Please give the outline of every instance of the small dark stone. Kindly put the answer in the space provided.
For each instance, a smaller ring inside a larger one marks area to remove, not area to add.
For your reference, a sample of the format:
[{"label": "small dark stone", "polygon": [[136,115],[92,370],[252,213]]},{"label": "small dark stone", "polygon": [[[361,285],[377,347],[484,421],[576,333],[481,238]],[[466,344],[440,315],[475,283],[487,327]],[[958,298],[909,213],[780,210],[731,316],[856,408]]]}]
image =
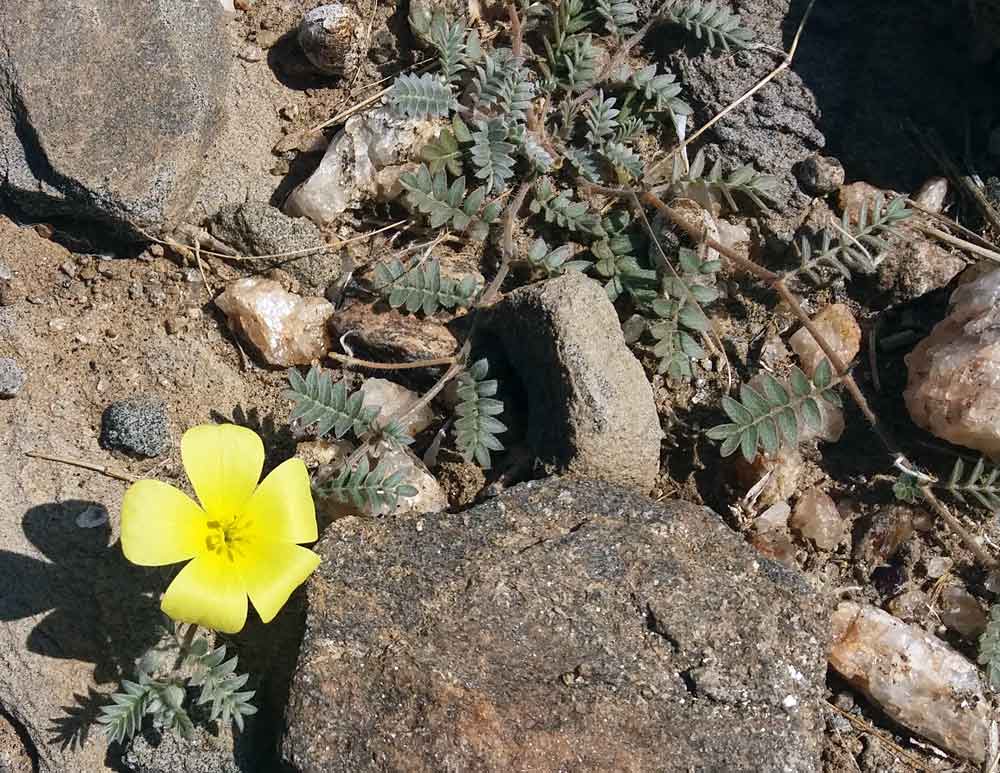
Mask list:
[{"label": "small dark stone", "polygon": [[826,196],[836,190],[845,182],[845,170],[839,161],[835,158],[816,154],[807,158],[793,168],[799,183],[808,194]]},{"label": "small dark stone", "polygon": [[882,595],[886,597],[894,596],[900,593],[909,580],[909,575],[905,568],[898,566],[893,565],[889,566],[881,566],[875,569],[871,577],[873,583],[877,591]]},{"label": "small dark stone", "polygon": [[7,357],[0,357],[0,398],[7,398],[14,397],[24,385],[27,379],[26,373],[13,358]]},{"label": "small dark stone", "polygon": [[163,453],[169,445],[169,434],[165,406],[162,400],[140,396],[115,402],[106,409],[102,418],[101,444],[106,447],[145,457],[155,457]]}]

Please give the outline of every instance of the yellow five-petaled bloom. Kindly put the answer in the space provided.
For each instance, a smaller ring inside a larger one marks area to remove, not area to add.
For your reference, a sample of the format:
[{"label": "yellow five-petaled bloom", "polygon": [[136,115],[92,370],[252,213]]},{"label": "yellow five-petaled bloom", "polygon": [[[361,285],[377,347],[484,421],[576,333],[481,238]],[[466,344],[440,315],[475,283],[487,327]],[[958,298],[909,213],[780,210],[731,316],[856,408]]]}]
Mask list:
[{"label": "yellow five-petaled bloom", "polygon": [[228,633],[239,632],[245,624],[249,597],[264,623],[272,620],[294,591],[317,567],[320,557],[300,544],[317,540],[317,524],[307,469],[300,459],[290,459],[276,468],[258,485],[264,461],[264,447],[258,435],[249,429],[233,425],[199,425],[183,434],[180,457],[201,506],[175,487],[156,480],[140,480],[127,490],[122,506],[121,543],[126,558],[137,565],[158,566],[190,560],[170,584],[161,601],[162,610],[173,619]]}]

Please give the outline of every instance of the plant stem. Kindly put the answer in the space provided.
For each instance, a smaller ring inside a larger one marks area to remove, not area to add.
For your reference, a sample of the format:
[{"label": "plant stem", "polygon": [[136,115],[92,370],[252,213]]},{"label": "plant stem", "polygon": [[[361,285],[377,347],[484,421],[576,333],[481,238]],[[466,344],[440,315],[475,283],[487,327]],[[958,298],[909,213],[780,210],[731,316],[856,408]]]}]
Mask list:
[{"label": "plant stem", "polygon": [[[782,275],[767,269],[714,239],[706,238],[703,232],[682,215],[650,191],[639,194],[640,201],[660,211],[696,241],[701,241],[727,258],[737,267],[750,274],[774,290],[808,331],[830,362],[848,393],[893,461],[895,467],[903,470],[916,468],[902,452],[887,429],[882,425],[854,378],[849,367],[842,360],[803,309],[798,298],[787,286]],[[992,569],[998,565],[996,560],[990,556],[937,497],[926,482],[919,488],[930,506],[984,566]]]},{"label": "plant stem", "polygon": [[69,458],[44,454],[32,451],[27,451],[24,455],[29,457],[57,463],[64,464],[99,473],[109,477],[130,483],[136,483],[140,478],[121,472],[115,471],[110,468],[105,466]]}]

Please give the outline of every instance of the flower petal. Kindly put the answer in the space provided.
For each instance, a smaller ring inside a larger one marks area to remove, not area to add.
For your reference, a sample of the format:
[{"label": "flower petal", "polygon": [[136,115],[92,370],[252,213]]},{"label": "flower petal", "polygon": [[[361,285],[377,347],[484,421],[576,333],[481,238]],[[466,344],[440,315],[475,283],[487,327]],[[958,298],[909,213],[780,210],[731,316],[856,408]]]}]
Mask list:
[{"label": "flower petal", "polygon": [[228,519],[238,514],[252,494],[261,474],[264,458],[263,444],[259,436],[251,430],[231,424],[195,426],[184,433],[181,443],[181,454],[184,468],[205,511],[213,518]]},{"label": "flower petal", "polygon": [[121,544],[125,557],[134,564],[146,566],[168,565],[189,559],[205,548],[206,528],[206,514],[191,498],[173,486],[156,480],[140,480],[129,487],[123,499],[121,525]]},{"label": "flower petal", "polygon": [[316,541],[318,537],[315,509],[308,472],[302,460],[293,458],[284,462],[272,471],[258,487],[243,510],[243,516],[249,519],[247,527],[259,539],[276,542],[307,543]]},{"label": "flower petal", "polygon": [[248,593],[263,622],[270,622],[287,601],[291,594],[319,565],[320,557],[313,551],[295,544],[274,542],[252,542],[237,561]]},{"label": "flower petal", "polygon": [[246,590],[239,572],[233,562],[219,553],[207,552],[198,556],[184,567],[167,589],[161,601],[161,608],[171,618],[178,621],[197,624],[224,633],[237,633],[243,628],[246,620],[248,607]]}]

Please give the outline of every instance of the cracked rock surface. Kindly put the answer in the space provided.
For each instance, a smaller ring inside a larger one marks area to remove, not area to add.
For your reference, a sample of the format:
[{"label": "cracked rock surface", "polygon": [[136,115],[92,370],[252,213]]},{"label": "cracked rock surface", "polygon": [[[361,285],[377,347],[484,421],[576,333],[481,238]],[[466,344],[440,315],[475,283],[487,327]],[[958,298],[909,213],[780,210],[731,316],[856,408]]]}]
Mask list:
[{"label": "cracked rock surface", "polygon": [[346,518],[333,523],[317,547],[324,560],[308,584],[307,626],[286,717],[284,757],[299,772],[580,770],[595,771],[814,771],[819,769],[820,713],[828,632],[823,604],[800,575],[758,556],[707,509],[679,501],[659,503],[603,482],[551,480],[526,484],[464,513],[427,515],[419,523]]}]

